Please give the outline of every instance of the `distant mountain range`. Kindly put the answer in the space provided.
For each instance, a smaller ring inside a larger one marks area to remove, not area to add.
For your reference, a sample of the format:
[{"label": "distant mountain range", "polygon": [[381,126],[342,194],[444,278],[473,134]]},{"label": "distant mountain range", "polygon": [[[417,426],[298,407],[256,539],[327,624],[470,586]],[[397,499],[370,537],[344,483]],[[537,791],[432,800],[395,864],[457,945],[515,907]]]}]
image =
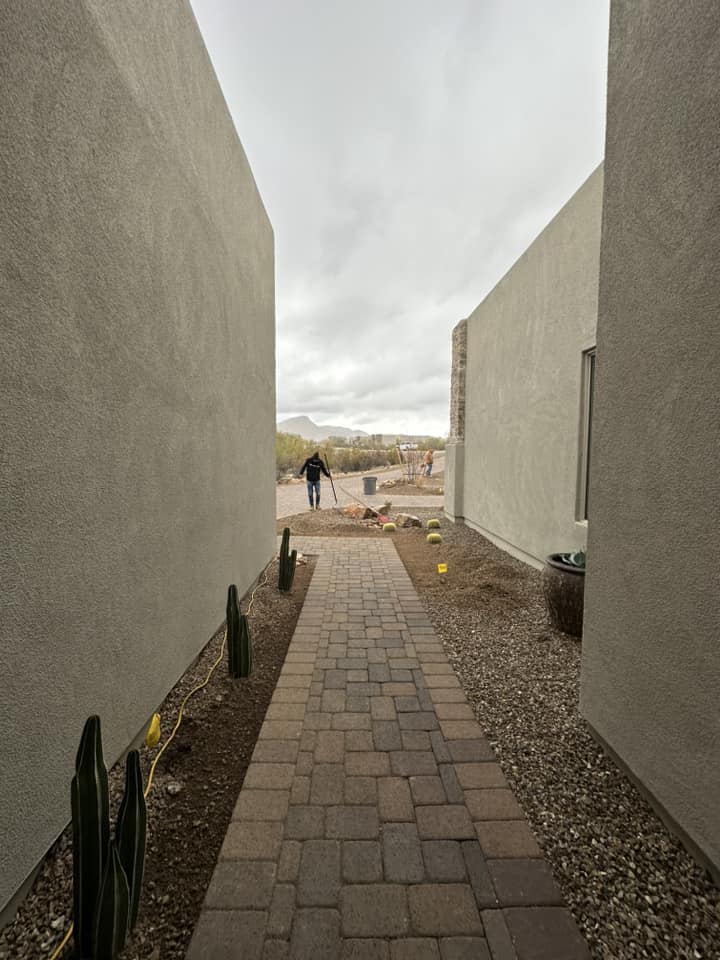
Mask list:
[{"label": "distant mountain range", "polygon": [[316,425],[308,416],[296,416],[277,423],[277,430],[282,432],[296,435],[308,440],[322,441],[330,437],[341,437],[345,438],[370,436],[366,432],[335,425]]}]

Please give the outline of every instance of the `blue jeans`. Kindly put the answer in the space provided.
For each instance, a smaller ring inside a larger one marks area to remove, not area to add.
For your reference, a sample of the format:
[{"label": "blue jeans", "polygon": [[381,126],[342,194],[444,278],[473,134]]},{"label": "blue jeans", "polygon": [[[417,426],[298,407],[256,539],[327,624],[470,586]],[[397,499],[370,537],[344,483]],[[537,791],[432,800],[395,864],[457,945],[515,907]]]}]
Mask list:
[{"label": "blue jeans", "polygon": [[431,476],[433,463],[430,463],[426,465],[425,474],[427,477]]},{"label": "blue jeans", "polygon": [[315,481],[307,481],[307,489],[310,507],[313,507],[313,490],[315,493],[315,505],[319,507],[320,501],[320,479]]}]

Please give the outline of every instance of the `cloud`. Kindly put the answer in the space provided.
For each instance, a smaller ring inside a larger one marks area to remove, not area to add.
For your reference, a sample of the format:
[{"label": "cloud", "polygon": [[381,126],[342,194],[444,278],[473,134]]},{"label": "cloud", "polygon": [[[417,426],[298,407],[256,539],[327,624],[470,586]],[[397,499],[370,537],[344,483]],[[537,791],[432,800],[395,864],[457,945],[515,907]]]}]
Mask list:
[{"label": "cloud", "polygon": [[447,0],[366,0],[364,4],[282,0],[192,0],[195,13],[274,227],[277,247],[278,414],[300,413],[373,431],[447,431],[452,326],[472,311],[602,158],[608,0]]}]

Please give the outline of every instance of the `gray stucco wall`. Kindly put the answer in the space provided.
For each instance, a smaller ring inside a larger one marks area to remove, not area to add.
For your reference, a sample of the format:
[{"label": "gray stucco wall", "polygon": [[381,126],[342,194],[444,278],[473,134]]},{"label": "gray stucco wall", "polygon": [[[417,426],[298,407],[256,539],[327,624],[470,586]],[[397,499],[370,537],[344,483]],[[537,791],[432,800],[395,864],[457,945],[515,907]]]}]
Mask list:
[{"label": "gray stucco wall", "polygon": [[3,289],[0,346],[0,447],[2,708],[0,712],[0,907],[9,899],[69,818],[69,784],[84,718],[97,711],[102,719],[107,762],[118,758],[224,617],[227,584],[245,591],[274,552],[274,275],[272,230],[187,1],[6,0],[0,8],[0,280]]},{"label": "gray stucco wall", "polygon": [[[468,319],[465,382],[465,432],[462,505],[465,520],[514,555],[538,566],[546,554],[584,545],[586,529],[576,522],[582,359],[582,351],[594,346],[596,321],[602,186],[602,168],[596,170]],[[445,489],[457,487],[449,459]]]},{"label": "gray stucco wall", "polygon": [[651,8],[627,1],[612,3],[598,336],[598,371],[592,470],[593,510],[590,528],[582,673],[582,710],[588,721],[683,832],[693,847],[720,870],[720,509],[720,273],[717,266],[720,247],[720,84],[720,7],[715,0],[697,0],[682,17],[675,3],[659,0]]}]

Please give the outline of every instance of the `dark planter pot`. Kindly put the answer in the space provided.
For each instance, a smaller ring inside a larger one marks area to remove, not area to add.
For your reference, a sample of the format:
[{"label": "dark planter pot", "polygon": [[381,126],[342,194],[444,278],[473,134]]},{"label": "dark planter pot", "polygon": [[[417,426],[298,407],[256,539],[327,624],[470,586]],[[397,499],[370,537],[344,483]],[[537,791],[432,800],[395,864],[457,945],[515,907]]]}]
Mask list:
[{"label": "dark planter pot", "polygon": [[561,561],[557,553],[546,558],[542,576],[543,592],[549,616],[553,625],[561,631],[576,637],[582,637],[584,597],[585,569],[571,566]]}]

